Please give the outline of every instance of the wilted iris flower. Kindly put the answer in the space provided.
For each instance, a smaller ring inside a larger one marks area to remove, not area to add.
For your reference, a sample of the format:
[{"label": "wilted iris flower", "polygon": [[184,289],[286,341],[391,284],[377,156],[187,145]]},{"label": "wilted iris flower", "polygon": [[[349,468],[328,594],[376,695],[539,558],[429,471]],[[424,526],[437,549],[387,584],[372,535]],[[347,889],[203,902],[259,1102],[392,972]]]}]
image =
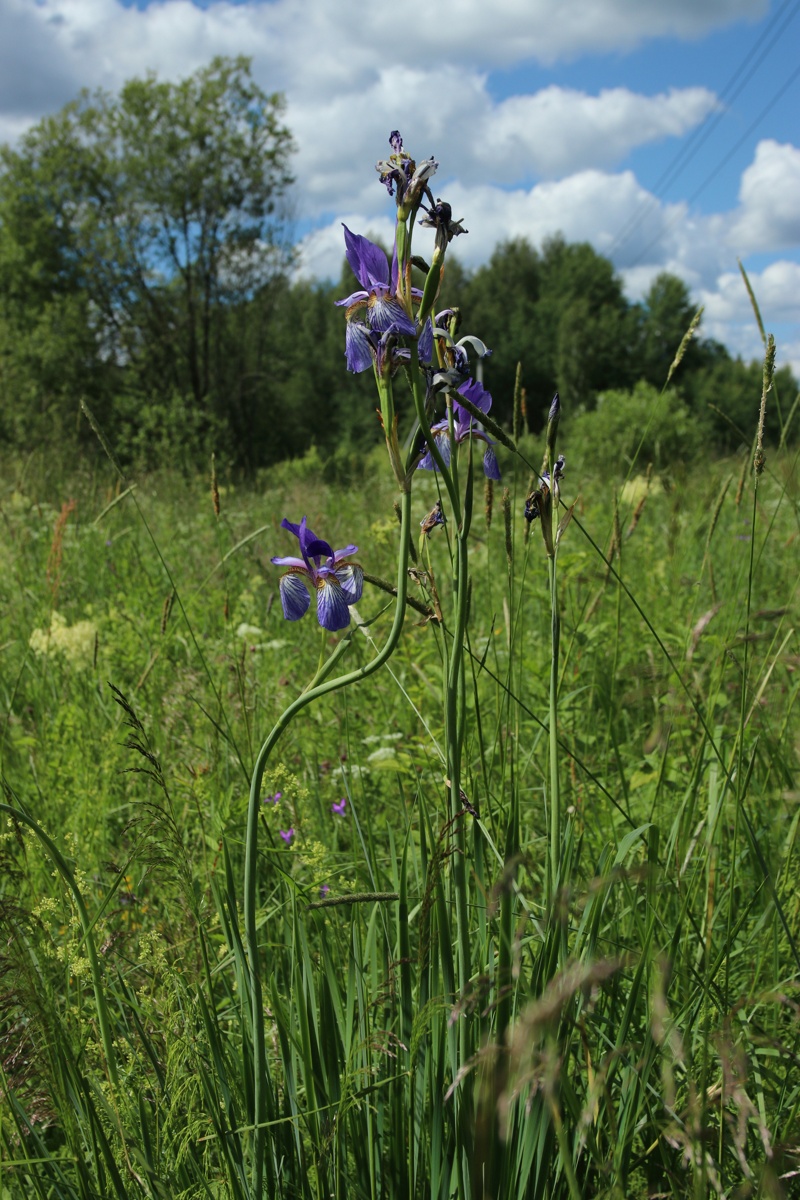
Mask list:
[{"label": "wilted iris flower", "polygon": [[354,544],[335,551],[327,542],[318,538],[308,527],[305,515],[299,525],[283,520],[280,525],[298,538],[302,557],[272,557],[273,565],[288,567],[288,571],[280,578],[280,595],[284,617],[288,620],[299,620],[310,606],[309,584],[317,592],[317,620],[326,629],[333,632],[346,628],[350,621],[349,607],[360,599],[363,586],[363,569],[357,564],[346,561],[359,550]]},{"label": "wilted iris flower", "polygon": [[[380,247],[365,237],[353,233],[344,225],[347,260],[362,288],[340,300],[335,301],[336,306],[345,306],[354,312],[366,306],[369,329],[383,333],[390,330],[412,336],[416,333],[415,324],[396,297],[398,268],[395,252],[391,266],[385,253]],[[348,321],[352,314],[348,310]]]},{"label": "wilted iris flower", "polygon": [[452,209],[449,204],[437,198],[436,204],[425,210],[426,215],[419,220],[420,226],[436,229],[436,237],[435,246],[442,253],[450,243],[454,237],[469,232],[462,226],[463,219],[453,220],[452,215]]},{"label": "wilted iris flower", "polygon": [[389,141],[393,152],[388,159],[379,161],[376,166],[381,182],[387,189],[390,196],[396,192],[396,200],[398,207],[410,209],[418,204],[424,196],[428,196],[432,202],[427,182],[435,173],[439,164],[432,156],[417,164],[403,148],[403,140],[398,131],[394,130],[390,135]]},{"label": "wilted iris flower", "polygon": [[[455,441],[457,445],[470,437],[486,442],[486,448],[483,461],[484,474],[488,478],[499,482],[501,477],[494,448],[494,444],[472,415],[454,397],[453,408],[453,421]],[[488,413],[492,403],[492,397],[479,381],[470,379],[459,387],[458,392],[483,413]],[[446,418],[430,426],[445,467],[450,465],[451,451],[449,421]],[[418,469],[434,470],[438,469],[432,454],[430,448],[418,464]]]}]

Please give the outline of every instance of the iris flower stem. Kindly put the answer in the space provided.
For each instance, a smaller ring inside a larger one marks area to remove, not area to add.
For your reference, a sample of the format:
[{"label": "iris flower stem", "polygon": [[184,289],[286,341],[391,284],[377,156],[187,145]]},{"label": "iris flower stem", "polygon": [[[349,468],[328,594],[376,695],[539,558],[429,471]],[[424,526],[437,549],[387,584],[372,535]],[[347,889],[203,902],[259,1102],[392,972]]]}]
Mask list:
[{"label": "iris flower stem", "polygon": [[344,675],[318,682],[319,676],[327,674],[331,667],[331,659],[339,656],[340,646],[335,650],[309,687],[284,710],[259,751],[252,773],[247,820],[244,879],[244,924],[248,961],[254,1061],[254,1125],[253,1196],[261,1197],[262,1191],[266,1134],[266,1107],[267,1097],[266,1052],[261,977],[258,953],[257,892],[258,841],[261,785],[268,760],[282,734],[297,714],[313,701],[369,676],[385,664],[396,648],[402,631],[406,608],[411,509],[411,490],[401,493],[401,543],[398,557],[397,598],[392,626],[384,646],[370,662]]},{"label": "iris flower stem", "polygon": [[[560,627],[558,605],[556,552],[555,547],[553,555],[548,557],[548,570],[550,589],[551,619],[551,647],[549,721],[550,794],[549,817],[550,828],[549,833],[550,856],[549,887],[551,905],[555,903],[560,878],[561,828],[557,714],[558,707],[559,656]],[[554,505],[556,515],[558,510]]]}]

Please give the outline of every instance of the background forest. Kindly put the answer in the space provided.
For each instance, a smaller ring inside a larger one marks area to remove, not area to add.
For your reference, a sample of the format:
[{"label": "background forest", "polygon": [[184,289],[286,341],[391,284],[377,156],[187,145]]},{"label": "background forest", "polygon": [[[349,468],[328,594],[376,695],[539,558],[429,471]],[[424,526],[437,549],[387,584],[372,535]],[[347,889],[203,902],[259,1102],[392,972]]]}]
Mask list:
[{"label": "background forest", "polygon": [[[32,128],[15,148],[0,148],[0,446],[15,452],[44,447],[54,470],[79,452],[100,452],[80,409],[81,399],[94,411],[123,462],[138,468],[205,465],[211,451],[247,473],[316,447],[325,459],[359,453],[376,438],[370,379],[343,371],[344,319],[332,302],[352,289],[347,268],[339,285],[297,279],[292,241],[292,136],[283,122],[283,97],[264,93],[252,80],[248,59],[218,59],[178,84],[132,79],[117,96],[87,93]],[[445,292],[461,310],[464,330],[478,329],[494,353],[484,373],[500,420],[510,419],[516,363],[521,362],[528,428],[538,433],[556,388],[568,413],[595,412],[591,441],[600,446],[607,423],[628,429],[637,412],[648,412],[695,310],[686,285],[674,275],[658,275],[641,304],[629,302],[611,263],[586,243],[568,244],[556,233],[538,249],[523,241],[503,240],[502,229],[491,261],[470,274],[449,258]],[[724,346],[702,337],[702,325],[683,360],[665,425],[649,458],[730,450],[743,443],[762,366],[733,359]],[[791,400],[798,389],[787,367],[778,372],[778,394]],[[787,414],[772,406],[767,432],[775,438]],[[605,431],[619,447],[619,429]]]}]

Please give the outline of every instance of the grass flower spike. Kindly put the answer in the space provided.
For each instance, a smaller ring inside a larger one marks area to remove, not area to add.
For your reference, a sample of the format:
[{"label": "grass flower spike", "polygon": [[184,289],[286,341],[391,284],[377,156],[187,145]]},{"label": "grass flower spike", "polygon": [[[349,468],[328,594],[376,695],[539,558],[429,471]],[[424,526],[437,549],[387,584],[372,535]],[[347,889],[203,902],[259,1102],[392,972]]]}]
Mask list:
[{"label": "grass flower spike", "polygon": [[318,538],[307,526],[306,517],[298,525],[283,519],[281,526],[298,537],[302,558],[274,556],[271,560],[274,565],[288,567],[287,571],[280,579],[280,595],[284,617],[288,620],[299,620],[310,606],[309,584],[316,590],[318,622],[326,629],[334,633],[350,624],[349,606],[360,600],[363,586],[363,569],[357,564],[347,561],[359,548],[352,544],[335,552],[328,543]]}]

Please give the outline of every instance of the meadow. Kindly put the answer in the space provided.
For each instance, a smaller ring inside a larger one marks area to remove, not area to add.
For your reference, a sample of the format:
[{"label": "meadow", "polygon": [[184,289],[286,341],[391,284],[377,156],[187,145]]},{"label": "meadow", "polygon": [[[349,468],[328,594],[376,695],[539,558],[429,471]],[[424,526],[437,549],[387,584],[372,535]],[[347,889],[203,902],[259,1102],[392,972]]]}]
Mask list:
[{"label": "meadow", "polygon": [[[374,660],[398,618],[398,489],[379,452],[324,463],[315,451],[244,483],[168,473],[123,480],[109,463],[49,474],[40,458],[6,463],[0,506],[0,751],[2,758],[0,1057],[0,1197],[17,1198],[248,1198],[793,1196],[800,1178],[797,863],[798,505],[796,450],[768,448],[765,472],[755,477],[749,445],[730,458],[602,463],[590,428],[565,414],[558,443],[566,458],[556,594],[539,522],[523,517],[535,472],[498,446],[502,482],[481,488],[462,454],[462,483],[476,494],[468,540],[451,523],[420,528],[440,496],[438,474],[416,471],[410,501],[412,559],[399,641],[387,663],[348,687],[321,694],[283,725],[281,714],[334,664],[356,674]],[[293,553],[282,519],[303,518],[334,547],[355,541],[366,582],[351,625],[340,633],[283,618],[273,557]],[[278,736],[247,814],[253,765],[271,728]],[[448,737],[456,710],[461,748],[455,797]],[[542,438],[518,440],[528,463],[541,457]],[[459,593],[457,559],[468,553],[469,590]],[[463,672],[453,675],[459,630]]]}]

